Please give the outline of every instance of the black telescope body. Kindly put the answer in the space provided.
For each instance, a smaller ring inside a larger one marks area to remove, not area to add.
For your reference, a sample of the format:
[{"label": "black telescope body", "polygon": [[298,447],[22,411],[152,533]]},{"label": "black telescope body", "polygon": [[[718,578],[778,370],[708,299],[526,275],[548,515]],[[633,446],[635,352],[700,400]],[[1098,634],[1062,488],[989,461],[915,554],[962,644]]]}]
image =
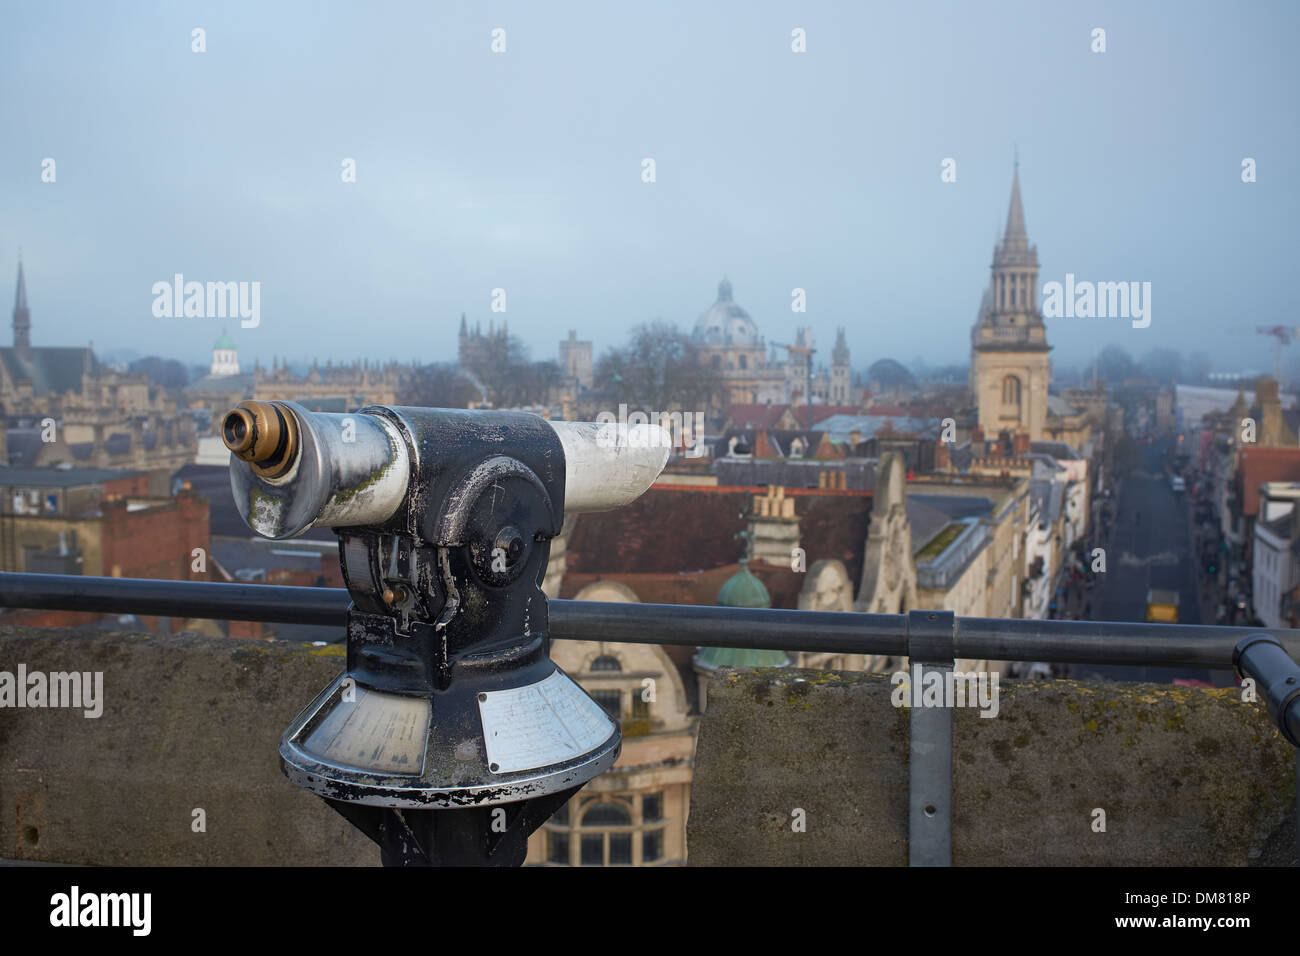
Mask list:
[{"label": "black telescope body", "polygon": [[554,425],[527,413],[371,406],[351,415],[314,414],[292,403],[247,402],[227,415],[221,432],[232,452],[231,479],[236,505],[254,530],[271,538],[288,538],[318,524],[329,525],[339,537],[339,558],[348,593],[346,671],[298,716],[280,741],[281,764],[291,781],[316,793],[379,844],[385,864],[520,864],[528,836],[583,784],[615,763],[622,743],[618,724],[549,658],[548,602],[542,589],[552,539],[561,533],[573,456],[609,479],[615,492],[578,491],[576,505],[602,508],[637,495],[654,480],[667,457],[667,444],[645,441],[635,449],[565,422]]}]

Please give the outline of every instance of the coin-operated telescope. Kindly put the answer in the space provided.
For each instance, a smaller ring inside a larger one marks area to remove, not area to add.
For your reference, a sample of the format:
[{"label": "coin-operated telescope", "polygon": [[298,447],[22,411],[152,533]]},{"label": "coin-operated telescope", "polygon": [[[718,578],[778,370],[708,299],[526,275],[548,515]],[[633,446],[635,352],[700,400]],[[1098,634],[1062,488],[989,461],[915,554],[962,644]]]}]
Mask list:
[{"label": "coin-operated telescope", "polygon": [[337,533],[343,578],[353,600],[347,618],[347,670],[298,715],[280,741],[282,768],[293,782],[317,794],[379,845],[385,865],[520,865],[528,836],[585,783],[614,764],[622,745],[618,724],[549,658],[548,607],[542,588],[551,539],[559,534],[565,512],[606,511],[635,499],[655,481],[669,456],[670,437],[660,426],[549,422],[527,413],[373,406],[349,415],[310,412],[295,403],[248,401],[225,415],[222,436],[231,453],[231,485],[237,508],[253,530],[267,538],[287,539],[320,524]]}]

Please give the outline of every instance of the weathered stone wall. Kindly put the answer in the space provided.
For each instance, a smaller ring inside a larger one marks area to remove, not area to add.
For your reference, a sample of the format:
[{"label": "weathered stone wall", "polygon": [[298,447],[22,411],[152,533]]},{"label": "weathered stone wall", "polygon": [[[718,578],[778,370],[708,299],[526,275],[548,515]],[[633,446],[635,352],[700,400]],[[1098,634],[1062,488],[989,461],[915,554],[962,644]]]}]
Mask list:
[{"label": "weathered stone wall", "polygon": [[[86,864],[199,865],[378,864],[378,849],[315,797],[291,785],[279,771],[277,741],[295,714],[342,669],[341,647],[13,627],[0,630],[0,671],[104,671],[104,710],[96,720],[69,709],[0,709],[0,858]],[[1294,751],[1277,734],[1259,704],[1243,704],[1236,692],[1148,685],[1004,681],[996,719],[959,708],[955,722],[954,860],[958,865],[1289,864],[1294,860]],[[816,671],[731,672],[710,685],[709,709],[702,720],[689,819],[688,853],[693,864],[904,865],[907,857],[908,711],[892,707],[887,678]],[[807,832],[791,832],[791,811],[805,810]],[[206,833],[192,832],[193,809],[206,810]],[[1106,810],[1106,833],[1092,832],[1093,810]]]},{"label": "weathered stone wall", "polygon": [[[1242,703],[1239,691],[1143,684],[1004,681],[998,716],[982,719],[974,708],[955,710],[953,856],[955,865],[1292,865],[1295,860],[1295,750],[1276,732],[1261,703]],[[892,706],[890,680],[881,676],[803,671],[730,671],[710,684],[708,710],[701,720],[688,833],[689,862],[696,865],[907,865],[909,711]],[[792,830],[795,809],[805,811],[806,832]],[[1105,810],[1105,832],[1093,831],[1095,808]]]},{"label": "weathered stone wall", "polygon": [[[316,797],[290,784],[278,767],[278,741],[291,719],[343,668],[342,648],[219,639],[16,628],[0,630],[0,671],[15,672],[21,662],[31,672],[104,671],[103,716],[87,719],[79,709],[0,709],[0,858],[100,865],[378,865],[378,849]],[[193,810],[206,811],[206,833],[192,832]]]}]

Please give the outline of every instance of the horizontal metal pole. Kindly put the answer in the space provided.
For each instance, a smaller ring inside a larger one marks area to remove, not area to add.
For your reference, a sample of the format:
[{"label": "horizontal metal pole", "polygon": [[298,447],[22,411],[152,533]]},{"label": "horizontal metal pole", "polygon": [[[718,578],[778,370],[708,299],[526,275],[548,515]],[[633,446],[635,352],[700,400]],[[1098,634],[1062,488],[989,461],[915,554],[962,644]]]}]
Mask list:
[{"label": "horizontal metal pole", "polygon": [[551,600],[549,617],[551,638],[626,643],[749,648],[763,650],[856,653],[899,656],[907,654],[907,616],[897,615],[740,608],[703,605],[674,605]]},{"label": "horizontal metal pole", "polygon": [[243,584],[0,572],[0,607],[193,618],[345,626],[347,610],[352,600],[344,589]]},{"label": "horizontal metal pole", "polygon": [[[552,600],[550,604],[550,636],[560,639],[898,656],[908,655],[907,616],[903,615]],[[351,598],[344,589],[11,573],[0,573],[0,607],[310,624],[343,627]],[[1244,635],[1263,633],[1253,628],[1091,621],[961,618],[957,630],[957,656],[964,659],[1032,661],[1229,669],[1235,647]],[[1269,629],[1293,658],[1300,658],[1300,631]]]}]

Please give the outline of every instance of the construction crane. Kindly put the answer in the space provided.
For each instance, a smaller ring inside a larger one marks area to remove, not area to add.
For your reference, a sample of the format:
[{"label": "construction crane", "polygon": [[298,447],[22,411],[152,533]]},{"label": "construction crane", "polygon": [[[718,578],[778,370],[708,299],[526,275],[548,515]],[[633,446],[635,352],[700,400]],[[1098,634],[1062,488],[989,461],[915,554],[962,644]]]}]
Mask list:
[{"label": "construction crane", "polygon": [[816,349],[812,348],[813,338],[813,330],[810,326],[806,328],[804,339],[806,344],[802,345],[791,345],[780,343],[773,343],[778,347],[786,349],[790,354],[797,354],[805,356],[807,379],[805,395],[807,429],[811,432],[813,428],[812,407],[812,357]]},{"label": "construction crane", "polygon": [[1290,344],[1300,333],[1300,327],[1279,326],[1268,327],[1259,326],[1255,329],[1257,334],[1273,335],[1276,339],[1275,362],[1275,380],[1282,389],[1282,365],[1283,347]]}]

